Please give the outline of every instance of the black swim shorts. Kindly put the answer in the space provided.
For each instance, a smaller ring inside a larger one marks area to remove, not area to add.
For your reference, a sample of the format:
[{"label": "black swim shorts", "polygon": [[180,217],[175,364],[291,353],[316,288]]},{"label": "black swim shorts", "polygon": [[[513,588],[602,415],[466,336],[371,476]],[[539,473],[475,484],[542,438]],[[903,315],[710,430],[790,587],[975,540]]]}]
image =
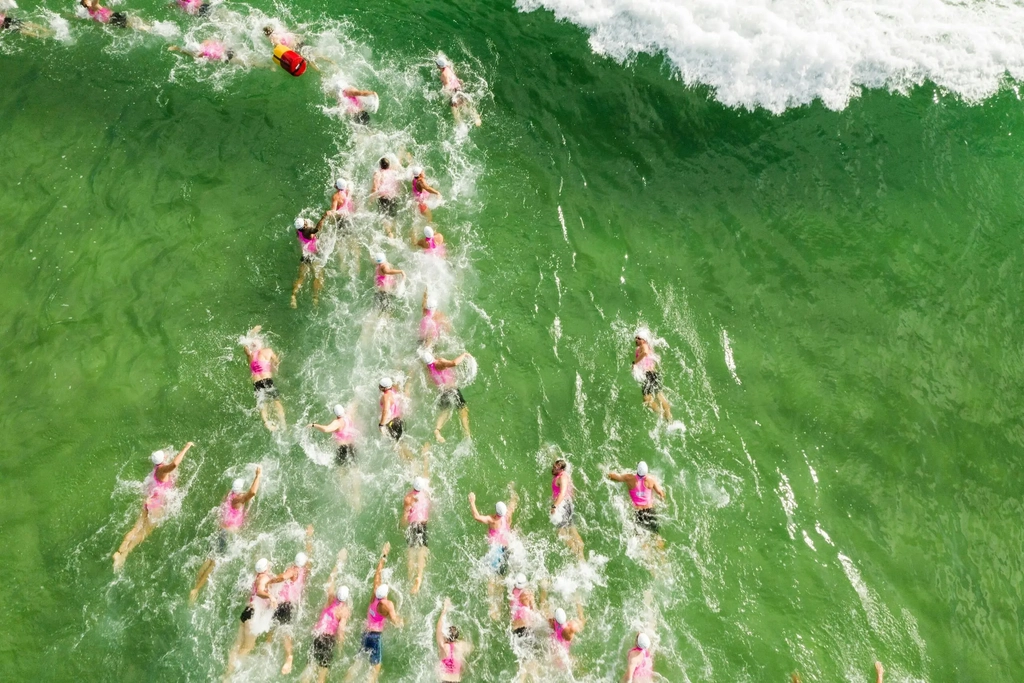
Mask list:
[{"label": "black swim shorts", "polygon": [[404,433],[404,424],[401,418],[394,418],[385,425],[385,429],[388,434],[393,440],[398,441],[401,439]]},{"label": "black swim shorts", "polygon": [[428,547],[427,522],[420,523],[410,523],[406,529],[406,538],[408,547],[412,548],[421,547]]},{"label": "black swim shorts", "polygon": [[336,452],[335,461],[335,465],[342,466],[354,463],[355,453],[354,444],[340,444]]},{"label": "black swim shorts", "polygon": [[275,386],[272,378],[264,378],[253,383],[255,398],[259,401],[269,399],[279,399],[279,392]]},{"label": "black swim shorts", "polygon": [[656,513],[652,508],[637,508],[634,512],[634,521],[637,527],[651,532],[657,534],[660,528]]},{"label": "black swim shorts", "polygon": [[311,649],[311,656],[318,666],[325,668],[330,667],[333,661],[336,642],[335,636],[331,634],[321,634],[316,635],[313,641]]},{"label": "black swim shorts", "polygon": [[399,203],[397,198],[380,196],[378,199],[378,210],[384,215],[392,217],[396,216],[399,209]]},{"label": "black swim shorts", "polygon": [[462,409],[467,405],[465,400],[459,389],[455,388],[442,389],[438,402],[439,406],[442,410],[455,409]]},{"label": "black swim shorts", "polygon": [[240,621],[244,623],[251,619],[254,615],[254,608],[250,605],[245,608],[241,614]]},{"label": "black swim shorts", "polygon": [[291,623],[293,614],[293,604],[290,602],[283,602],[278,605],[274,611],[273,618],[278,624],[286,625]]},{"label": "black swim shorts", "polygon": [[642,385],[642,392],[643,396],[652,396],[661,391],[662,387],[659,373],[655,371],[647,371],[644,376],[644,379]]},{"label": "black swim shorts", "polygon": [[395,297],[391,293],[379,290],[374,293],[374,304],[377,310],[382,313],[386,313],[393,310]]},{"label": "black swim shorts", "polygon": [[566,500],[562,506],[562,516],[559,521],[554,526],[559,529],[571,527],[574,523],[574,507],[571,500]]},{"label": "black swim shorts", "polygon": [[122,12],[116,12],[111,15],[110,24],[117,27],[122,28],[127,28],[128,22],[128,17],[126,13]]}]

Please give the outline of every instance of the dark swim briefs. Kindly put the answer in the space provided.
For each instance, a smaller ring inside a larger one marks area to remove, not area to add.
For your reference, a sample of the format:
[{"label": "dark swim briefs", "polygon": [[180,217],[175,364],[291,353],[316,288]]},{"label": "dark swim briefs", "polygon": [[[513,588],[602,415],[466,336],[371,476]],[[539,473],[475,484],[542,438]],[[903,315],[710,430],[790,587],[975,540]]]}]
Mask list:
[{"label": "dark swim briefs", "polygon": [[396,442],[400,440],[404,433],[404,425],[401,418],[394,418],[385,425],[384,426],[387,433]]},{"label": "dark swim briefs", "polygon": [[655,371],[647,371],[644,376],[644,379],[642,385],[642,392],[643,396],[652,396],[661,391],[662,387],[659,373]]},{"label": "dark swim briefs", "polygon": [[656,513],[652,508],[638,508],[634,510],[634,523],[640,528],[651,532],[657,534],[660,528]]},{"label": "dark swim briefs", "polygon": [[388,197],[380,196],[378,199],[378,210],[384,215],[392,217],[396,216],[399,208],[399,203],[397,197]]},{"label": "dark swim briefs", "polygon": [[411,523],[406,529],[406,538],[408,547],[412,548],[421,547],[428,547],[427,522],[420,523]]},{"label": "dark swim briefs", "polygon": [[282,625],[286,625],[291,623],[293,614],[293,604],[290,602],[283,602],[277,606],[273,614],[273,620]]},{"label": "dark swim briefs", "polygon": [[361,647],[361,651],[369,653],[369,658],[370,664],[375,666],[380,664],[382,660],[382,632],[376,632],[364,631]]},{"label": "dark swim briefs", "polygon": [[258,401],[266,399],[278,399],[280,395],[276,387],[272,378],[264,378],[253,383],[255,397]]},{"label": "dark swim briefs", "polygon": [[241,622],[244,623],[251,619],[254,615],[254,608],[250,605],[243,610],[240,619]]},{"label": "dark swim briefs", "polygon": [[554,526],[559,529],[571,527],[574,523],[574,507],[571,500],[566,500],[562,505],[563,509],[561,519]]},{"label": "dark swim briefs", "polygon": [[467,405],[465,400],[459,389],[455,388],[442,389],[438,402],[439,406],[442,410],[455,409],[461,410]]},{"label": "dark swim briefs", "polygon": [[122,28],[126,28],[128,24],[128,17],[126,13],[122,12],[116,12],[111,15],[110,24],[117,27]]},{"label": "dark swim briefs", "polygon": [[316,635],[313,641],[311,649],[312,657],[319,667],[326,668],[330,667],[333,661],[336,642],[335,636],[331,634],[325,634],[321,633]]},{"label": "dark swim briefs", "polygon": [[337,450],[335,458],[335,465],[342,466],[350,464],[355,460],[355,449],[353,444],[340,444]]}]

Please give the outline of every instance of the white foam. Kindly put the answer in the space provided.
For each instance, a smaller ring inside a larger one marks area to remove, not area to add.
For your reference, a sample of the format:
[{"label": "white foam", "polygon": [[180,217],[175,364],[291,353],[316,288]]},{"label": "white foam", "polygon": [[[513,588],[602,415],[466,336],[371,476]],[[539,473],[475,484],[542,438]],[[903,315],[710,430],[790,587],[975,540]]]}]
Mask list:
[{"label": "white foam", "polygon": [[801,0],[516,0],[518,10],[551,9],[560,20],[567,20],[589,30],[592,50],[624,62],[639,53],[664,54],[684,83],[713,86],[717,100],[731,107],[763,107],[776,113],[819,99],[828,109],[842,109],[865,87],[904,92],[928,79],[969,102],[980,102],[998,91],[1006,74],[1018,80],[1024,77],[1024,7],[1007,1],[954,2],[942,0],[853,0],[846,2],[805,2]]}]

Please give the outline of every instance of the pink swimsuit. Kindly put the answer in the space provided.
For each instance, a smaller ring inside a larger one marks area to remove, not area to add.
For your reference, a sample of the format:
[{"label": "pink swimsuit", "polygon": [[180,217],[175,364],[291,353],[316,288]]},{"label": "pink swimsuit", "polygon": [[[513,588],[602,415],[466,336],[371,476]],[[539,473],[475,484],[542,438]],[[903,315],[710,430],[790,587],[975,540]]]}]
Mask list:
[{"label": "pink swimsuit", "polygon": [[439,337],[440,331],[439,326],[430,313],[423,316],[420,322],[419,331],[420,339],[425,342],[433,342]]},{"label": "pink swimsuit", "polygon": [[253,359],[250,363],[250,370],[253,375],[257,375],[261,374],[266,373],[268,368],[257,358]]},{"label": "pink swimsuit", "polygon": [[339,619],[335,613],[335,608],[342,604],[340,601],[335,598],[322,610],[314,629],[315,634],[335,635],[339,627]]},{"label": "pink swimsuit", "polygon": [[302,230],[297,230],[296,233],[298,240],[302,248],[303,259],[309,258],[316,254],[317,250],[317,236],[314,234],[309,237],[306,237]]},{"label": "pink swimsuit", "polygon": [[298,568],[296,579],[283,582],[279,592],[279,602],[284,603],[300,601],[306,575],[306,567]]},{"label": "pink swimsuit", "polygon": [[150,512],[156,511],[162,509],[166,503],[167,496],[174,487],[174,483],[173,472],[163,483],[155,477],[160,466],[156,466],[153,471],[147,499],[145,503],[145,509]]},{"label": "pink swimsuit", "polygon": [[630,496],[635,508],[647,508],[651,506],[651,491],[645,485],[646,476],[642,477],[636,475],[636,483],[635,487],[629,490]]},{"label": "pink swimsuit", "polygon": [[203,3],[203,0],[177,0],[177,5],[188,14],[192,15],[196,15],[199,13]]},{"label": "pink swimsuit", "polygon": [[240,529],[244,523],[246,513],[244,504],[240,509],[233,506],[232,502],[236,495],[230,492],[221,507],[221,525],[224,529],[234,531]]},{"label": "pink swimsuit", "polygon": [[462,665],[462,661],[455,657],[455,652],[454,643],[447,643],[448,649],[448,656],[442,659],[440,663],[440,673],[443,675],[448,675],[461,676]]},{"label": "pink swimsuit", "polygon": [[103,7],[96,9],[88,9],[89,17],[100,23],[109,23],[113,13],[109,8]]},{"label": "pink swimsuit", "polygon": [[446,247],[443,243],[438,244],[435,238],[425,238],[426,245],[425,250],[426,253],[440,258],[446,258]]},{"label": "pink swimsuit", "polygon": [[[563,472],[553,477],[551,485],[552,495],[553,501],[558,499],[558,497],[561,492],[561,488],[558,484],[559,478],[566,472]],[[570,478],[567,493],[567,499],[572,497],[573,491],[572,484]]]},{"label": "pink swimsuit", "polygon": [[653,657],[649,650],[644,650],[638,647],[634,647],[629,653],[642,652],[642,660],[634,670],[633,677],[634,683],[647,683],[653,680]]},{"label": "pink swimsuit", "polygon": [[392,288],[394,280],[394,276],[383,273],[383,264],[379,264],[376,269],[375,281],[376,285],[379,290],[388,290]]},{"label": "pink swimsuit", "polygon": [[[387,424],[393,420],[401,416],[401,411],[399,405],[400,400],[397,396],[393,394],[394,399],[391,403],[384,423]],[[380,402],[381,407],[383,410],[384,402],[384,396],[382,395]],[[394,391],[393,389],[387,389],[384,393],[385,395]]]},{"label": "pink swimsuit", "polygon": [[429,510],[429,497],[423,492],[414,492],[414,499],[412,504],[409,509],[407,516],[407,522],[410,524],[420,524],[428,522]]},{"label": "pink swimsuit", "polygon": [[636,349],[634,366],[645,372],[654,371],[656,368],[656,364],[659,359],[657,355],[652,352],[649,353],[641,359],[639,358],[641,351],[640,347]]},{"label": "pink swimsuit", "polygon": [[344,194],[344,200],[340,204],[337,210],[339,212],[351,214],[353,212],[354,208],[353,202],[349,193],[339,191],[336,195],[340,194]]},{"label": "pink swimsuit", "polygon": [[366,630],[372,632],[383,632],[386,620],[386,616],[377,611],[377,607],[382,600],[375,598],[370,604],[368,609],[366,623]]},{"label": "pink swimsuit", "polygon": [[553,631],[551,636],[553,641],[562,648],[567,653],[569,652],[571,645],[571,641],[564,636],[564,626],[557,623],[558,622],[553,622]]},{"label": "pink swimsuit", "polygon": [[435,363],[432,363],[427,366],[432,380],[436,386],[446,388],[454,387],[455,383],[455,379],[453,369],[449,368],[438,370]]},{"label": "pink swimsuit", "polygon": [[445,66],[440,74],[444,89],[450,92],[462,91],[462,82],[456,77],[452,68]]},{"label": "pink swimsuit", "polygon": [[218,41],[208,40],[201,43],[199,57],[212,61],[223,61],[225,58],[226,50],[224,45]]},{"label": "pink swimsuit", "polygon": [[488,539],[490,544],[503,547],[507,547],[510,541],[510,527],[506,516],[499,517],[498,528],[490,528],[488,531]]},{"label": "pink swimsuit", "polygon": [[346,417],[341,417],[344,423],[341,428],[333,432],[333,437],[337,440],[339,444],[352,444],[355,440],[357,435],[353,423]]},{"label": "pink swimsuit", "polygon": [[513,623],[521,623],[526,622],[530,615],[531,609],[522,603],[522,599],[523,589],[515,588],[512,592],[512,596],[510,600],[510,610]]}]

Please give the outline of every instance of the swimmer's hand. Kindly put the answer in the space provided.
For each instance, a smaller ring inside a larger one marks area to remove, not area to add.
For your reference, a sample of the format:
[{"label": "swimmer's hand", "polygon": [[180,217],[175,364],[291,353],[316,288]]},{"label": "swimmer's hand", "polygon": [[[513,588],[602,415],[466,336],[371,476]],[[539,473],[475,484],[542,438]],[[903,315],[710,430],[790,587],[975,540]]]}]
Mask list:
[{"label": "swimmer's hand", "polygon": [[306,531],[306,536],[308,537],[312,537],[314,533],[314,528],[312,524],[311,524],[307,526]]},{"label": "swimmer's hand", "polygon": [[471,492],[468,496],[468,499],[471,504],[475,503],[476,499],[475,493]]}]

